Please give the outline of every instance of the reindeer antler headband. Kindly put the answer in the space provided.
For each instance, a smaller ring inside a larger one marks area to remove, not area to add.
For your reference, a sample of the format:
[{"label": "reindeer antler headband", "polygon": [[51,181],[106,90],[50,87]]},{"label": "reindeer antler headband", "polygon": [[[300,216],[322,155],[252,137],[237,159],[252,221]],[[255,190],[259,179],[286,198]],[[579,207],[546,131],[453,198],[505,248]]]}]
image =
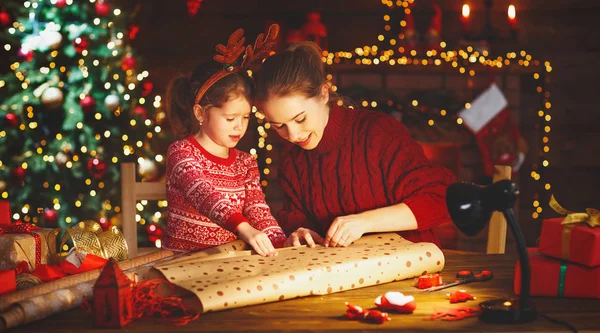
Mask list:
[{"label": "reindeer antler headband", "polygon": [[[211,76],[200,88],[195,97],[195,104],[198,104],[208,89],[218,81],[226,76],[237,72],[243,69],[250,69],[254,66],[259,65],[275,48],[276,38],[279,33],[279,25],[273,23],[268,30],[266,36],[262,33],[257,37],[254,47],[252,45],[244,46],[245,38],[243,29],[239,29],[233,32],[229,38],[227,46],[220,44],[216,46],[216,51],[221,54],[214,55],[214,60],[224,65],[223,68]],[[240,64],[240,56],[245,53]]]}]

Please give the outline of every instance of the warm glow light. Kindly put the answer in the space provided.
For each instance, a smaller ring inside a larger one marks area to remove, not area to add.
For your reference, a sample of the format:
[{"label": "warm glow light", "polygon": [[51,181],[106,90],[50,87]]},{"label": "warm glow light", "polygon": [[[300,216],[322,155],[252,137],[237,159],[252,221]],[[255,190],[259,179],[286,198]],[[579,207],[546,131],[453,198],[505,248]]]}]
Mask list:
[{"label": "warm glow light", "polygon": [[470,8],[468,4],[463,4],[462,9],[462,15],[464,18],[468,18],[470,15]]},{"label": "warm glow light", "polygon": [[514,20],[516,17],[516,11],[515,6],[511,4],[508,8],[508,18],[512,20]]}]

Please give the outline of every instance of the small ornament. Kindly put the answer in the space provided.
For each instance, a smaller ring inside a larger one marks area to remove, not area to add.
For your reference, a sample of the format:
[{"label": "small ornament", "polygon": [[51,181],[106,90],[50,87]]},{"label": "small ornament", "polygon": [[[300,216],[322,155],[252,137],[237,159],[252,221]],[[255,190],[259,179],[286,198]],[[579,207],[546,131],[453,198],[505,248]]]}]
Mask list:
[{"label": "small ornament", "polygon": [[3,180],[0,180],[0,192],[1,192],[5,191],[7,187],[7,183]]},{"label": "small ornament", "polygon": [[13,175],[19,179],[21,181],[23,181],[27,175],[27,170],[25,169],[20,165],[13,170]]},{"label": "small ornament", "polygon": [[83,51],[88,49],[89,47],[89,42],[86,38],[78,37],[73,41],[73,44],[77,53],[81,54]]},{"label": "small ornament", "polygon": [[138,106],[135,107],[133,112],[134,116],[136,116],[144,120],[145,120],[148,118],[148,114],[146,108],[143,107],[138,105]]},{"label": "small ornament", "polygon": [[81,106],[83,111],[86,112],[90,112],[94,110],[95,108],[95,99],[90,95],[86,95],[80,102],[80,106]]},{"label": "small ornament", "polygon": [[64,96],[63,91],[58,88],[54,87],[50,87],[43,92],[41,97],[41,101],[46,108],[51,109],[55,109],[61,106],[63,102]]},{"label": "small ornament", "polygon": [[98,1],[95,6],[96,14],[101,17],[105,17],[109,15],[110,13],[110,7],[106,2],[102,1]]},{"label": "small ornament", "polygon": [[119,328],[124,326],[131,321],[135,314],[133,312],[132,284],[128,277],[121,271],[116,260],[111,257],[101,272],[94,286],[93,293],[93,299],[95,315],[95,322],[97,327],[115,328]]},{"label": "small ornament", "polygon": [[375,305],[381,309],[394,311],[402,313],[413,313],[416,308],[416,304],[413,296],[406,296],[399,292],[388,292],[382,296],[378,296],[375,300]]},{"label": "small ornament", "polygon": [[123,70],[124,71],[131,70],[135,68],[136,62],[135,58],[128,54],[122,59],[121,63],[121,67]]},{"label": "small ornament", "polygon": [[31,50],[21,47],[18,52],[18,56],[23,60],[21,61],[29,62],[33,60],[34,54],[33,50]]},{"label": "small ornament", "polygon": [[16,114],[14,113],[7,113],[5,116],[5,124],[9,125],[6,127],[12,128],[17,127],[19,124],[19,120]]},{"label": "small ornament", "polygon": [[189,17],[194,17],[198,12],[203,1],[204,0],[187,0],[187,2],[188,14],[191,16]]},{"label": "small ornament", "polygon": [[469,300],[474,300],[477,298],[469,294],[464,290],[459,290],[447,295],[449,297],[450,303],[454,303],[465,302]]},{"label": "small ornament", "polygon": [[55,227],[58,219],[58,213],[55,209],[45,209],[43,214],[43,218],[45,225],[51,227]]},{"label": "small ornament", "polygon": [[103,231],[108,231],[112,225],[112,224],[110,220],[105,217],[107,216],[103,216],[98,219],[98,221],[99,223],[102,228]]},{"label": "small ornament", "polygon": [[130,40],[131,40],[135,39],[139,31],[139,26],[133,24],[129,26],[128,31],[128,35]]},{"label": "small ornament", "polygon": [[112,112],[116,111],[120,106],[120,100],[118,96],[114,95],[111,94],[106,97],[104,103],[108,110]]},{"label": "small ornament", "polygon": [[55,157],[55,161],[60,168],[64,167],[68,161],[68,155],[61,151],[57,153]]},{"label": "small ornament", "polygon": [[154,180],[158,175],[158,168],[155,162],[152,160],[145,158],[143,158],[138,161],[139,166],[138,169],[139,174],[145,179],[143,180],[149,181]]},{"label": "small ornament", "polygon": [[0,26],[4,27],[9,25],[12,23],[12,19],[8,13],[3,8],[0,12]]},{"label": "small ornament", "polygon": [[87,166],[89,171],[92,176],[93,177],[97,179],[101,179],[105,174],[107,171],[107,164],[99,159],[98,158],[94,158],[89,161]]},{"label": "small ornament", "polygon": [[59,8],[63,8],[67,6],[67,0],[56,0],[55,5],[55,6]]},{"label": "small ornament", "polygon": [[142,85],[142,96],[146,97],[147,96],[152,92],[153,88],[153,83],[150,81],[145,81]]},{"label": "small ornament", "polygon": [[149,224],[146,229],[147,229],[148,236],[148,240],[153,243],[156,243],[157,240],[162,239],[163,231],[163,229],[157,224]]}]

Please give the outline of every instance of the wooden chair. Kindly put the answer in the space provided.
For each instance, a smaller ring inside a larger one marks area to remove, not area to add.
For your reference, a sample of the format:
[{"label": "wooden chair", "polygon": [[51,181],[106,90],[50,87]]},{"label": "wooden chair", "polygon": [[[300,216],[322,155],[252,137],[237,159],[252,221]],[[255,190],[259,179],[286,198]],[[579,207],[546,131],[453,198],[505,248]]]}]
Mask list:
[{"label": "wooden chair", "polygon": [[136,182],[136,163],[130,162],[125,162],[121,164],[121,224],[123,233],[128,245],[129,255],[130,258],[136,257],[139,252],[148,252],[153,249],[138,249],[137,238],[136,203],[140,200],[166,200],[166,186],[164,182]]},{"label": "wooden chair", "polygon": [[[487,254],[501,254],[505,253],[506,242],[507,222],[503,214],[497,211],[493,213],[488,226]],[[511,179],[512,168],[509,166],[494,165],[493,183],[505,179]]]}]

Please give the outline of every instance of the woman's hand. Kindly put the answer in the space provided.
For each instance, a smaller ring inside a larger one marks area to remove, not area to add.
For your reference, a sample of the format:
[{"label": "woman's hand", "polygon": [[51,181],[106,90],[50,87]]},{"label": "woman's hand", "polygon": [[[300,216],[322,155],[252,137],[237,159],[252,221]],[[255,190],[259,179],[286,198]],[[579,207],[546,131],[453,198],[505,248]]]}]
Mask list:
[{"label": "woman's hand", "polygon": [[260,255],[269,257],[277,255],[277,252],[266,234],[256,229],[246,222],[243,222],[238,226],[237,231],[238,238],[242,240],[249,245]]},{"label": "woman's hand", "polygon": [[306,228],[301,227],[291,234],[290,235],[284,244],[284,247],[297,246],[301,246],[303,240],[310,248],[315,247],[316,243],[315,242],[319,243],[323,243],[323,238],[316,232]]},{"label": "woman's hand", "polygon": [[355,214],[335,218],[326,235],[324,243],[325,246],[338,247],[345,247],[362,237],[362,235],[366,232],[365,227],[368,222],[359,214]]}]

